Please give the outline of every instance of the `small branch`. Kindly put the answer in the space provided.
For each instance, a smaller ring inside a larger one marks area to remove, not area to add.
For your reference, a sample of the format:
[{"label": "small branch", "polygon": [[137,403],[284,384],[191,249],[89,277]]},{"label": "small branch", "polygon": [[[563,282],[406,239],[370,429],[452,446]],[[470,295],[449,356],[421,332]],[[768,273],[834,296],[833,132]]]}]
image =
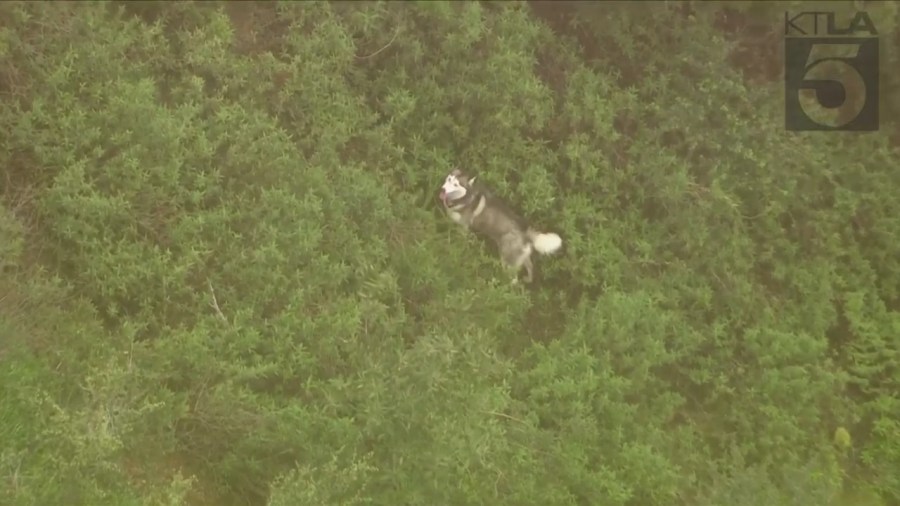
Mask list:
[{"label": "small branch", "polygon": [[483,411],[484,414],[491,415],[504,418],[520,423],[524,425],[528,425],[528,423],[523,420],[504,413],[492,411]]},{"label": "small branch", "polygon": [[393,43],[398,35],[400,31],[399,25],[393,36],[391,40],[384,46],[375,52],[365,56],[361,56],[355,55],[354,56],[359,59],[365,59],[370,58],[378,54],[383,51]]},{"label": "small branch", "polygon": [[210,281],[208,281],[208,285],[211,293],[212,301],[210,305],[215,311],[217,315],[223,322],[228,323],[227,319],[219,307],[215,293]]},{"label": "small branch", "polygon": [[134,339],[132,336],[130,346],[130,350],[128,353],[128,370],[132,372],[133,366],[133,357],[134,343]]}]

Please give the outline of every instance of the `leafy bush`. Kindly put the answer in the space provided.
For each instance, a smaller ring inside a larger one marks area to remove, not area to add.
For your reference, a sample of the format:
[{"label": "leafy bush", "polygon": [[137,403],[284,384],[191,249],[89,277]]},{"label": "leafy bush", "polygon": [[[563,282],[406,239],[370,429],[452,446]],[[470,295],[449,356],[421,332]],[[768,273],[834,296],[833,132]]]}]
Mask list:
[{"label": "leafy bush", "polygon": [[[0,118],[4,180],[0,213],[0,310],[3,441],[0,466],[10,504],[612,504],[850,504],[859,493],[900,501],[898,334],[900,330],[900,206],[894,124],[870,136],[784,133],[780,82],[752,73],[768,66],[764,58],[737,58],[748,42],[721,24],[723,13],[771,31],[782,13],[754,5],[635,4],[562,5],[554,11],[538,3],[6,3],[0,6]],[[564,236],[564,254],[540,261],[537,287],[527,290],[509,287],[492,250],[442,217],[435,196],[440,179],[454,166],[469,168],[543,228]],[[840,426],[852,443],[835,446],[831,437]]]}]

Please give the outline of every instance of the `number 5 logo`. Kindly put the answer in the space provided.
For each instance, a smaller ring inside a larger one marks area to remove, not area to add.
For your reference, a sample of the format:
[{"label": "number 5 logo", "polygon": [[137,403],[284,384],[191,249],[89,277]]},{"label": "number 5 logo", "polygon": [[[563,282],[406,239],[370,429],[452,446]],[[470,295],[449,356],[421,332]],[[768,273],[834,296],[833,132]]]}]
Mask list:
[{"label": "number 5 logo", "polygon": [[[802,90],[813,90],[816,95],[816,101],[804,101],[799,98],[801,108],[808,118],[816,123],[837,128],[842,127],[858,117],[866,101],[865,81],[859,71],[850,63],[858,58],[860,44],[815,44],[811,48],[808,56],[805,75],[796,93],[800,94]],[[860,98],[850,99],[851,89],[854,94],[862,94]]]},{"label": "number 5 logo", "polygon": [[[785,39],[786,59],[786,125],[789,130],[840,130],[863,131],[877,130],[878,126],[878,68],[877,38],[839,39]],[[804,100],[803,91],[814,91],[814,97]]]}]

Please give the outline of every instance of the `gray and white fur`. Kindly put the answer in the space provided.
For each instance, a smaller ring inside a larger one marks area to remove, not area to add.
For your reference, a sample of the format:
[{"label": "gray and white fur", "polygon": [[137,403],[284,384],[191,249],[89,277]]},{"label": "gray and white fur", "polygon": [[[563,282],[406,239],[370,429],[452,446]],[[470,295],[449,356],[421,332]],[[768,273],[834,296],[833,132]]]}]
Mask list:
[{"label": "gray and white fur", "polygon": [[[551,254],[559,250],[562,244],[560,236],[554,233],[542,233],[532,228],[525,219],[511,209],[500,199],[492,194],[480,184],[475,185],[476,177],[469,177],[457,168],[447,176],[441,190],[441,199],[448,216],[455,222],[479,234],[491,238],[498,246],[501,259],[516,276],[524,266],[526,273],[524,282],[531,283],[533,279],[533,265],[531,256],[534,251],[546,255]],[[518,281],[515,276],[513,282]]]}]

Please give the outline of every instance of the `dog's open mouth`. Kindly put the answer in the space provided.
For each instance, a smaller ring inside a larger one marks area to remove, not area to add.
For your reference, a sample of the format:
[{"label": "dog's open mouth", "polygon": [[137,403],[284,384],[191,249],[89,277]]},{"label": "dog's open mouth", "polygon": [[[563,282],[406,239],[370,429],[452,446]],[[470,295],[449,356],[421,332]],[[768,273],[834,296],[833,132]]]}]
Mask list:
[{"label": "dog's open mouth", "polygon": [[448,205],[450,202],[454,202],[462,198],[466,195],[466,191],[460,188],[454,189],[449,192],[443,187],[440,194],[441,201]]}]

